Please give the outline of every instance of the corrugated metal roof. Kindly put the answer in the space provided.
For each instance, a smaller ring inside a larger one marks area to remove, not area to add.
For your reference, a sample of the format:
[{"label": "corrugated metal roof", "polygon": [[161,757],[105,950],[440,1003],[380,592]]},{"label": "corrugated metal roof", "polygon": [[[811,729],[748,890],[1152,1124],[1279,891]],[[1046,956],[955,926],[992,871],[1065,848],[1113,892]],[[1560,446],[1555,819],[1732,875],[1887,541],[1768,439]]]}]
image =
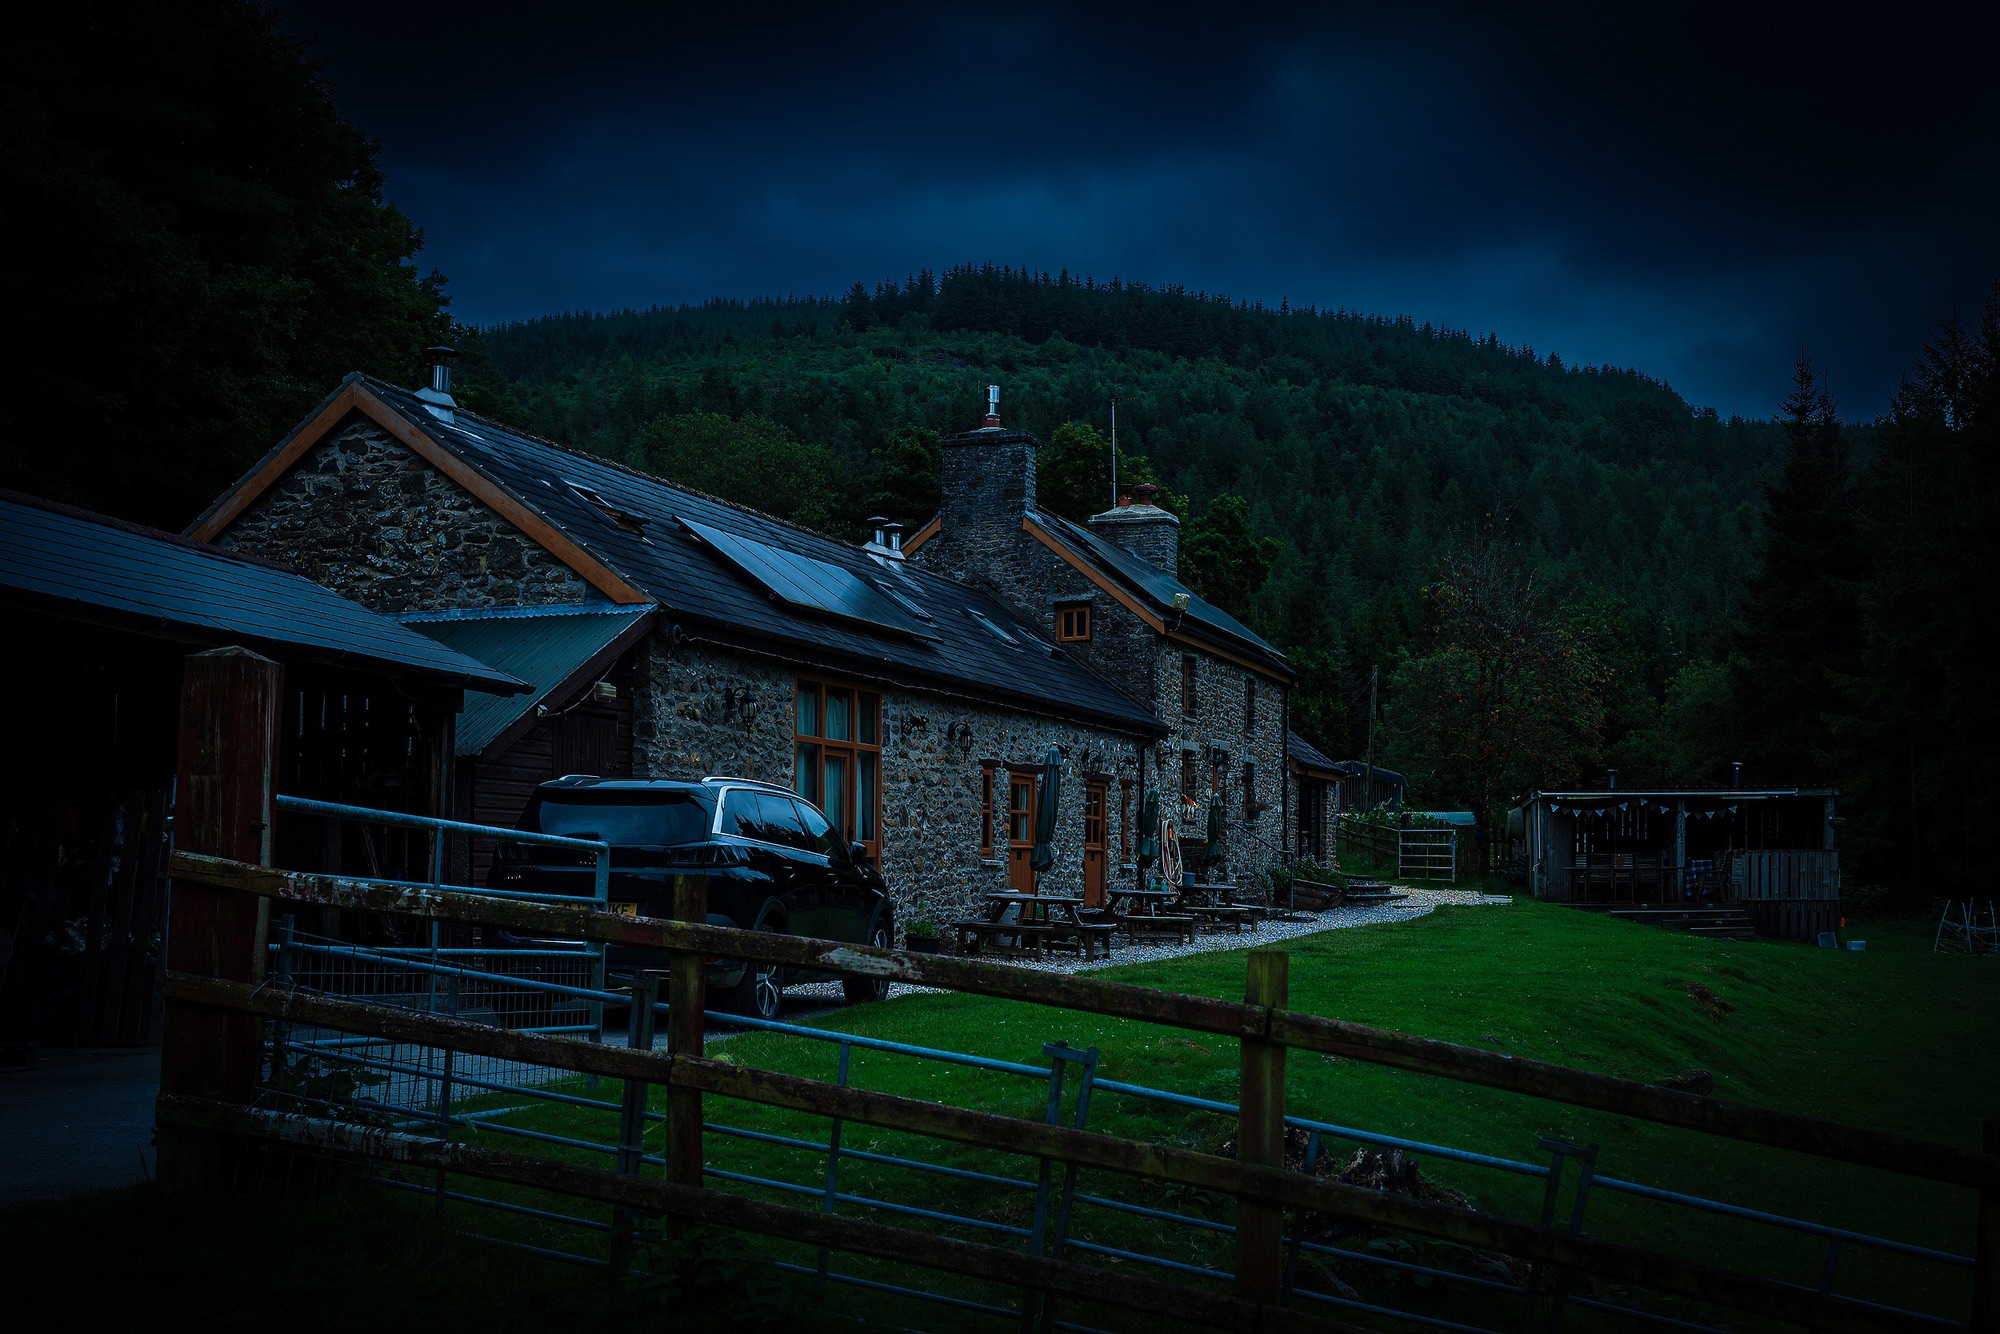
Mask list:
[{"label": "corrugated metal roof", "polygon": [[598,603],[555,607],[473,609],[443,613],[407,613],[399,618],[418,632],[529,682],[533,692],[509,697],[469,697],[459,717],[455,744],[459,755],[479,755],[527,713],[548,701],[557,689],[656,609]]},{"label": "corrugated metal roof", "polygon": [[397,676],[418,676],[479,691],[512,694],[526,684],[281,567],[241,557],[187,539],[24,496],[0,492],[0,597],[25,605],[177,641],[268,649],[279,655],[360,667]]},{"label": "corrugated metal roof", "polygon": [[1184,583],[1133,553],[1103,539],[1083,527],[1038,509],[1032,516],[1046,531],[1163,614],[1172,612],[1176,596],[1186,595],[1190,601],[1185,616],[1198,628],[1225,645],[1250,652],[1275,670],[1289,674],[1290,668],[1279,651],[1233,617],[1193,593]]},{"label": "corrugated metal roof", "polygon": [[[459,411],[450,422],[435,416],[408,390],[363,376],[368,387],[437,442],[555,525],[597,559],[658,601],[664,615],[725,642],[783,645],[797,660],[906,683],[938,685],[1045,714],[1095,721],[1149,734],[1165,731],[1154,714],[1068,656],[994,597],[900,562],[872,557],[854,546]],[[921,641],[789,607],[681,530],[683,518],[836,566],[917,606],[938,639]],[[1000,639],[979,623],[974,612],[1007,629],[1014,642]],[[617,514],[592,501],[579,487],[607,503]]]}]

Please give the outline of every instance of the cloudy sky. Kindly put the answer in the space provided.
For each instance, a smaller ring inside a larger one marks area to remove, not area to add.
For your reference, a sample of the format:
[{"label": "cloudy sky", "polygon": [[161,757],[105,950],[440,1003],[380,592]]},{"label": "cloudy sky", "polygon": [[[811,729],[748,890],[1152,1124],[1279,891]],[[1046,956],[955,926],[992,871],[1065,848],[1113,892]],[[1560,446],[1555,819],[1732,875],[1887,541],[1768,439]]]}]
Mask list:
[{"label": "cloudy sky", "polygon": [[429,262],[448,274],[458,316],[476,322],[736,295],[825,292],[963,261],[1004,263],[1416,317],[1591,362],[1637,366],[1725,413],[1769,414],[1801,342],[1830,375],[1845,416],[1873,416],[1937,318],[1975,305],[2000,271],[2000,34],[1968,4],[1931,15],[1905,4],[1848,25],[1837,7],[1757,15],[1747,5],[1591,6],[1496,19],[1493,7],[1304,8],[832,7],[467,6],[275,0],[285,30],[316,40],[344,111],[381,140],[390,196],[427,229]]}]

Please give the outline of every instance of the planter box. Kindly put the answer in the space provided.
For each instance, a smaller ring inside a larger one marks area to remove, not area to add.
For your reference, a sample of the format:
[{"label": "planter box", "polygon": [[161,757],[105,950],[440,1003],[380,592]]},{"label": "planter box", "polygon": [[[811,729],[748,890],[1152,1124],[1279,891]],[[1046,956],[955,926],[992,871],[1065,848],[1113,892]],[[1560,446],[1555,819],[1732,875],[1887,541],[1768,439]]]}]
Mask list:
[{"label": "planter box", "polygon": [[920,937],[906,936],[905,948],[910,952],[924,954],[936,954],[941,953],[941,938],[936,936]]}]

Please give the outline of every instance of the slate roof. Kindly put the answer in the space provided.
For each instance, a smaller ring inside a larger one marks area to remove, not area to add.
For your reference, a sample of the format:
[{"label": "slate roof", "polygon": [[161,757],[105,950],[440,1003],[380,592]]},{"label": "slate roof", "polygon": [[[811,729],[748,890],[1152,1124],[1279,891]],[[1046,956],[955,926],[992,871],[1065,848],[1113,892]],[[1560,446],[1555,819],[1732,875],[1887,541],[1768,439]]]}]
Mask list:
[{"label": "slate roof", "polygon": [[[899,562],[874,558],[857,547],[457,410],[450,422],[431,413],[412,391],[364,376],[367,386],[436,442],[501,487],[660,605],[662,624],[680,624],[688,635],[746,648],[781,649],[790,659],[883,680],[946,688],[1037,712],[1109,724],[1129,732],[1156,734],[1166,730],[1150,711],[1078,663],[993,597]],[[838,566],[919,606],[938,638],[926,641],[777,604],[765,590],[686,533],[681,518]],[[972,615],[974,611],[1009,634],[1005,641]],[[618,513],[593,503],[575,487],[587,488]]]},{"label": "slate roof", "polygon": [[1287,754],[1289,759],[1303,767],[1331,773],[1339,772],[1337,764],[1295,732],[1287,731]]},{"label": "slate roof", "polygon": [[532,691],[510,697],[478,696],[469,698],[460,714],[455,736],[458,755],[479,756],[539,705],[565,703],[550,697],[633,633],[654,615],[654,608],[590,603],[567,606],[512,607],[402,613],[398,619],[418,632],[529,683]]},{"label": "slate roof", "polygon": [[1186,595],[1190,603],[1178,627],[1260,661],[1264,666],[1289,678],[1292,670],[1278,650],[1226,612],[1202,599],[1176,578],[1124,548],[1107,541],[1082,526],[1038,509],[1032,517],[1047,533],[1165,617],[1173,617],[1175,596]]},{"label": "slate roof", "polygon": [[14,493],[0,493],[0,600],[165,639],[204,645],[238,645],[270,651],[281,658],[313,660],[504,694],[526,689],[525,683],[335,593],[281,566],[232,554],[187,539]]}]

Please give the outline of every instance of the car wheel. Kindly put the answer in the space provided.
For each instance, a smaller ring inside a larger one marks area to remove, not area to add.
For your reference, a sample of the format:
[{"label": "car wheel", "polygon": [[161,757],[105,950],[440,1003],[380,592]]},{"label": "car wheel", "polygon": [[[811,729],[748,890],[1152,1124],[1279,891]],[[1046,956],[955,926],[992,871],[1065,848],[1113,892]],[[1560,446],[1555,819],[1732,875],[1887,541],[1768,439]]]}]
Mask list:
[{"label": "car wheel", "polygon": [[[848,977],[841,981],[847,1003],[856,1004],[884,1000],[889,996],[890,984],[887,979],[856,977]],[[892,944],[889,924],[879,920],[871,930],[867,943],[871,946],[884,949],[890,948]]]},{"label": "car wheel", "polygon": [[[782,996],[785,984],[783,967],[777,964],[751,962],[746,968],[743,978],[731,991],[726,1008],[731,1012],[751,1016],[768,1021],[777,1021],[782,1005]],[[767,922],[756,930],[780,935],[777,928]]]}]

